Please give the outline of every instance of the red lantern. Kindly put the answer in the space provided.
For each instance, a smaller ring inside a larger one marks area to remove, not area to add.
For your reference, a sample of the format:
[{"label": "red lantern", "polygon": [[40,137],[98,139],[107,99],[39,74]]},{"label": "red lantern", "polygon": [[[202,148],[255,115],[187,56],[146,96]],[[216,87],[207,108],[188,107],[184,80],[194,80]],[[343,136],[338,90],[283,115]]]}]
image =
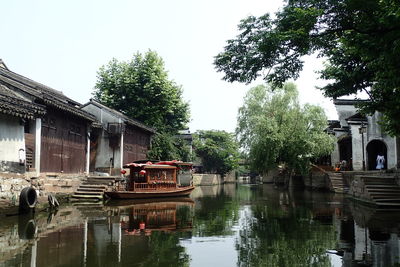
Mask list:
[{"label": "red lantern", "polygon": [[121,174],[124,174],[122,175],[126,174],[126,170],[121,170]]},{"label": "red lantern", "polygon": [[145,175],[146,173],[146,171],[144,170],[142,170],[138,173],[141,175]]}]

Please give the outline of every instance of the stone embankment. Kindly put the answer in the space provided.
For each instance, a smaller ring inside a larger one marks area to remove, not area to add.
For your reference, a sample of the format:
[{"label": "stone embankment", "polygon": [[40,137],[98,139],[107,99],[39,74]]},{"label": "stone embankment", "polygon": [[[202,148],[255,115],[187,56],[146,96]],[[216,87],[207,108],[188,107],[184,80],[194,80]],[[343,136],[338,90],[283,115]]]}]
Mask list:
[{"label": "stone embankment", "polygon": [[391,176],[385,175],[374,176],[368,175],[357,175],[353,180],[350,188],[349,195],[353,198],[357,200],[361,201],[378,206],[395,207],[400,207],[400,188],[397,177],[392,175]]},{"label": "stone embankment", "polygon": [[235,183],[236,181],[235,173],[231,172],[223,177],[221,175],[217,174],[199,174],[197,173],[193,174],[193,185],[196,186],[208,186],[221,184],[226,183]]},{"label": "stone embankment", "polygon": [[58,174],[50,173],[44,174],[38,177],[29,173],[25,174],[11,173],[0,173],[0,213],[4,213],[4,211],[17,206],[19,202],[19,196],[23,188],[28,187],[33,187],[36,191],[38,198],[40,204],[47,203],[47,197],[49,193],[61,197],[69,195],[75,191],[81,183],[81,181],[86,177],[83,175],[76,175]]}]

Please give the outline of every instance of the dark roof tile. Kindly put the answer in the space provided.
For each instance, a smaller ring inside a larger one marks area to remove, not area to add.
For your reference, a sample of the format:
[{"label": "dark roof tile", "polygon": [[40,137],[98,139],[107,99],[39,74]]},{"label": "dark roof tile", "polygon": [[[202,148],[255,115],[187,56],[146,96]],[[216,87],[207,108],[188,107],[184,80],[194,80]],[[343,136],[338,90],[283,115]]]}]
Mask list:
[{"label": "dark roof tile", "polygon": [[156,130],[150,127],[139,121],[129,117],[122,113],[106,106],[97,101],[90,99],[90,101],[82,106],[82,108],[90,104],[91,104],[98,107],[102,109],[104,109],[118,117],[122,118],[128,125],[131,125],[142,129],[152,133],[156,133]]},{"label": "dark roof tile", "polygon": [[93,115],[84,111],[80,109],[81,104],[67,97],[61,92],[56,90],[18,74],[1,67],[0,68],[0,83],[7,86],[13,90],[19,90],[33,97],[35,102],[46,105],[52,106],[52,107],[69,113],[84,119],[92,122],[96,120]]}]

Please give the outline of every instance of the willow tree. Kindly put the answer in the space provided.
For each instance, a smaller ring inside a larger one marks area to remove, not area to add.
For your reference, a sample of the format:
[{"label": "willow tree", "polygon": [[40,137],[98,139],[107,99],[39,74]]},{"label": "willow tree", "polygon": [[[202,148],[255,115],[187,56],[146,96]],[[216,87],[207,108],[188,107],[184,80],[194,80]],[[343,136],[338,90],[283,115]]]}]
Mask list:
[{"label": "willow tree", "polygon": [[327,126],[327,118],[322,108],[318,106],[308,104],[301,106],[298,99],[298,92],[294,84],[289,83],[280,88],[273,90],[268,86],[260,85],[250,89],[245,97],[243,106],[239,108],[238,119],[238,125],[236,130],[239,142],[247,155],[251,165],[252,169],[263,172],[276,168],[278,164],[284,163],[290,174],[296,173],[303,174],[307,173],[310,165],[311,160],[322,156],[329,155],[334,149],[334,139],[323,131]]}]

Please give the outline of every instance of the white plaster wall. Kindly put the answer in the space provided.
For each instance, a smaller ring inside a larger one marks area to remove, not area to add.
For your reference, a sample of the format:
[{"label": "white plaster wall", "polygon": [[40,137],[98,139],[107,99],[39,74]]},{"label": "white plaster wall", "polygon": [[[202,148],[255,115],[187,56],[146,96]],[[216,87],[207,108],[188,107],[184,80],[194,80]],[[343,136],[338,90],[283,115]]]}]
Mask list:
[{"label": "white plaster wall", "polygon": [[352,105],[337,105],[335,106],[337,111],[339,120],[342,127],[348,126],[348,125],[345,119],[357,113],[357,109]]},{"label": "white plaster wall", "polygon": [[[362,161],[363,161],[362,146],[362,137],[360,133],[359,132],[359,125],[351,125],[350,127],[352,138],[352,152],[353,170],[356,171],[361,171],[363,170],[363,166]],[[367,162],[366,148],[367,142],[367,136],[364,132],[364,153],[365,162]]]},{"label": "white plaster wall", "polygon": [[24,126],[20,124],[18,118],[2,115],[0,115],[0,161],[19,162],[19,149],[24,149],[24,153],[25,151]]},{"label": "white plaster wall", "polygon": [[[100,137],[97,152],[96,159],[95,168],[110,168],[110,160],[113,156],[113,149],[109,145],[109,138],[107,133],[103,130]],[[96,117],[103,125],[103,129],[107,129],[108,123],[117,123],[121,122],[119,118],[110,113],[106,110],[100,108],[94,105],[89,104],[82,109],[90,113]],[[122,155],[121,150],[121,146],[114,149],[114,168],[119,168],[123,165],[121,161]]]},{"label": "white plaster wall", "polygon": [[384,133],[383,135],[381,127],[379,124],[380,118],[381,120],[381,114],[378,112],[376,112],[372,115],[374,116],[367,116],[368,121],[368,125],[367,132],[369,137],[374,138],[382,138],[384,137]]},{"label": "white plaster wall", "polygon": [[377,112],[372,116],[368,116],[367,142],[369,143],[370,141],[374,140],[378,140],[382,141],[386,144],[387,150],[387,169],[396,168],[397,164],[396,138],[390,136],[383,133],[381,127],[378,122],[380,121],[381,117],[381,113]]},{"label": "white plaster wall", "polygon": [[[397,164],[397,159],[396,161],[397,156],[396,145],[396,139],[388,136],[384,137],[386,138],[375,137],[374,139],[374,136],[370,136],[367,141],[368,143],[374,140],[378,140],[382,141],[386,144],[387,150],[387,169],[396,168]],[[366,153],[366,157],[368,156]]]},{"label": "white plaster wall", "polygon": [[[334,146],[334,150],[331,154],[331,162],[332,166],[335,166],[335,164],[340,162],[340,155],[339,146],[338,142],[336,141]],[[343,131],[339,131],[341,132],[335,132],[335,134],[336,140],[337,140],[342,136],[347,134],[347,132]]]}]

